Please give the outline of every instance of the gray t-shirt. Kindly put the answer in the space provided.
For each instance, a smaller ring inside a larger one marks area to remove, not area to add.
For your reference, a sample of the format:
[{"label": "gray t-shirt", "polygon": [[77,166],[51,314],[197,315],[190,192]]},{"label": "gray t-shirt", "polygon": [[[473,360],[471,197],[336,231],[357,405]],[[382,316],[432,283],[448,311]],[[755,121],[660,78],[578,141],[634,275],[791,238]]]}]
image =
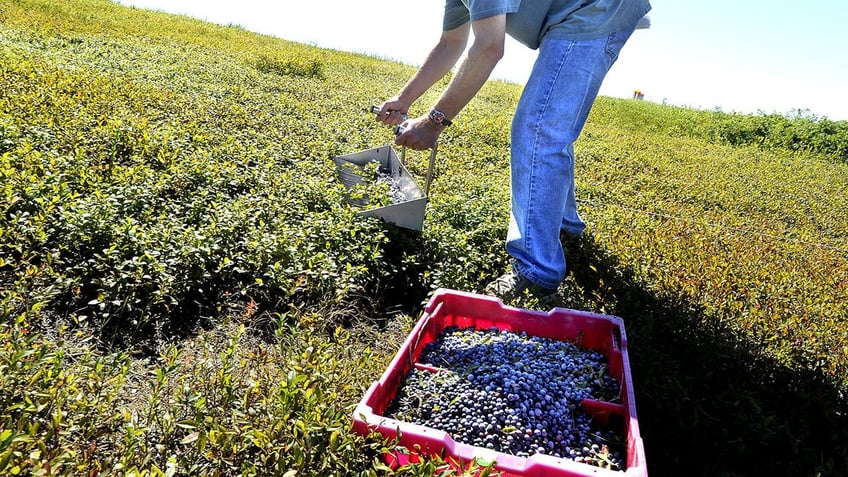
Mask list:
[{"label": "gray t-shirt", "polygon": [[648,0],[473,0],[446,0],[443,28],[446,31],[456,28],[467,22],[506,13],[506,31],[515,39],[533,49],[537,49],[544,37],[574,40],[582,40],[599,38],[613,32],[633,28],[641,17],[648,13],[651,8]]}]

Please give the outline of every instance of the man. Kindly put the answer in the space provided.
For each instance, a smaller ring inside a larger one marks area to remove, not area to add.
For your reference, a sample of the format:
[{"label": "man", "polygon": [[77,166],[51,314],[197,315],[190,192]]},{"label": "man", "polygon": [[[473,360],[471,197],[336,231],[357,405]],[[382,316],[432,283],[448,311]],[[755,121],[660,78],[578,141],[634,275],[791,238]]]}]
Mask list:
[{"label": "man", "polygon": [[[603,79],[626,41],[650,8],[648,0],[446,0],[442,35],[422,66],[397,95],[381,105],[377,120],[388,125],[403,125],[403,131],[396,139],[396,144],[420,150],[433,147],[439,136],[481,88],[504,53],[505,34],[509,34],[530,48],[540,51],[513,118],[511,136],[511,209],[506,248],[512,259],[511,270],[487,286],[486,292],[510,300],[526,292],[544,298],[553,295],[567,272],[560,232],[568,236],[580,236],[586,226],[578,215],[574,189],[574,143],[582,130]],[[417,118],[405,119],[411,104],[452,69],[466,48],[470,31],[475,36],[466,56],[447,87],[429,113]]]}]

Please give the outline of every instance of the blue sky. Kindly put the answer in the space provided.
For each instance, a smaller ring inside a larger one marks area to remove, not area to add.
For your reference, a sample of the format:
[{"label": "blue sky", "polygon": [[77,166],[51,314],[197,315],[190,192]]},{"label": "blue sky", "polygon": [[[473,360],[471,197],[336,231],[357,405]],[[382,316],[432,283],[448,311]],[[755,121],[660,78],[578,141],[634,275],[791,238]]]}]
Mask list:
[{"label": "blue sky", "polygon": [[[746,2],[723,0],[652,0],[651,29],[636,31],[605,81],[600,94],[613,97],[631,97],[634,90],[640,89],[648,101],[698,108],[747,113],[788,113],[799,109],[835,120],[848,120],[848,30],[842,24],[848,16],[848,3],[843,0],[800,2],[755,0]],[[440,34],[443,0],[310,0],[306,2],[284,2],[265,0],[218,1],[214,0],[118,0],[122,4],[182,14],[222,24],[236,24],[253,31],[319,46],[368,54],[410,64],[419,65]],[[536,53],[510,40],[505,57],[492,77],[523,83],[529,72]]]}]

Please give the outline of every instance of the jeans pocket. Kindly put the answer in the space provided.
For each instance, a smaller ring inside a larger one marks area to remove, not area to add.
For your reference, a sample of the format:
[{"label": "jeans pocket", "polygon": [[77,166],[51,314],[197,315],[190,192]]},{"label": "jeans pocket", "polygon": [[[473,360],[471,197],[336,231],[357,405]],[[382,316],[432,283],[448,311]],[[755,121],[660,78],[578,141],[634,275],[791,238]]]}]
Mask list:
[{"label": "jeans pocket", "polygon": [[633,31],[631,30],[623,30],[621,31],[613,32],[608,35],[605,47],[605,53],[610,60],[610,66],[616,61],[621,50]]},{"label": "jeans pocket", "polygon": [[605,46],[605,52],[611,61],[611,62],[615,62],[617,60],[620,49],[620,45],[616,48],[617,44],[615,40],[618,32],[614,32],[609,34],[607,38],[607,42]]}]

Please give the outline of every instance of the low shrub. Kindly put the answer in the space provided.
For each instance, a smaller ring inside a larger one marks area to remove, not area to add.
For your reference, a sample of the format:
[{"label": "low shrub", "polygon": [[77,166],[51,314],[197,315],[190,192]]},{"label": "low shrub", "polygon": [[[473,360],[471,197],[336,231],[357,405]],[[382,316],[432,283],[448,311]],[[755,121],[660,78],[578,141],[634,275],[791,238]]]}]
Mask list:
[{"label": "low shrub", "polygon": [[[57,474],[273,473],[391,475],[378,458],[383,444],[346,433],[347,415],[369,381],[377,377],[433,287],[478,290],[509,266],[503,246],[509,214],[508,120],[521,89],[517,86],[490,82],[441,140],[423,232],[409,231],[355,215],[330,158],[392,141],[391,130],[376,126],[366,107],[403,85],[412,68],[368,57],[331,52],[181,17],[125,8],[104,0],[0,2],[0,285],[2,389],[0,464],[5,472]],[[566,242],[569,273],[557,304],[625,317],[632,354],[637,402],[652,475],[709,474],[838,475],[848,469],[845,398],[848,354],[845,184],[846,162],[822,154],[841,154],[843,124],[816,118],[732,115],[599,97],[577,149],[577,195],[589,229],[584,240]],[[438,459],[397,471],[404,475],[433,475],[445,470]],[[409,154],[406,165],[417,179],[427,175],[426,155]],[[422,114],[440,91],[425,96],[410,114]]]},{"label": "low shrub", "polygon": [[258,71],[265,73],[273,73],[282,76],[299,76],[311,78],[322,78],[324,73],[324,62],[317,58],[290,57],[282,58],[265,54],[257,56],[254,65]]}]

